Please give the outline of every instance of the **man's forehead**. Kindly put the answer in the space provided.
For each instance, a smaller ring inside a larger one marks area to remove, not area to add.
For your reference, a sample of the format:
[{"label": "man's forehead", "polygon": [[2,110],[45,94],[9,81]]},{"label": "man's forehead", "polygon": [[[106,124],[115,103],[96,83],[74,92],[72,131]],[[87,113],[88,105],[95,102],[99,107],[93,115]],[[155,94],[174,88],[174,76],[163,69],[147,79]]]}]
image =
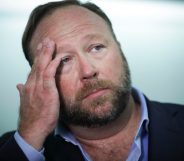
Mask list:
[{"label": "man's forehead", "polygon": [[[59,26],[62,31],[66,31],[71,29],[74,28],[74,30],[78,28],[82,28],[86,26],[94,25],[98,26],[99,25],[107,25],[105,21],[105,20],[95,13],[83,7],[75,5],[71,5],[71,6],[64,7],[56,9],[50,14],[46,16],[41,20],[36,29],[35,32],[39,33],[48,32],[49,28],[51,28],[51,30],[56,26],[61,25]],[[44,26],[44,31],[43,29]]]},{"label": "man's forehead", "polygon": [[[83,7],[74,5],[56,9],[53,13],[49,15],[42,19],[34,33],[31,45],[32,50],[38,43],[44,39],[44,37],[49,37],[52,32],[52,36],[55,35],[55,40],[60,39],[60,40],[68,37],[69,36],[74,36],[80,32],[82,35],[82,32],[86,32],[94,30],[99,30],[99,34],[105,32],[105,28],[110,31],[107,24],[104,19],[95,13]],[[93,36],[89,34],[89,35],[85,36],[89,39],[96,39],[100,37],[99,35]],[[103,31],[101,31],[102,29],[103,27]],[[52,39],[53,37],[50,37]]]},{"label": "man's forehead", "polygon": [[68,21],[72,19],[74,21],[80,21],[84,19],[91,21],[95,19],[98,19],[104,21],[99,15],[92,11],[84,7],[76,5],[69,5],[71,6],[60,7],[56,9],[50,14],[46,15],[43,19],[47,19],[49,18],[53,19],[57,18],[61,20],[61,21],[65,21],[69,20]]}]

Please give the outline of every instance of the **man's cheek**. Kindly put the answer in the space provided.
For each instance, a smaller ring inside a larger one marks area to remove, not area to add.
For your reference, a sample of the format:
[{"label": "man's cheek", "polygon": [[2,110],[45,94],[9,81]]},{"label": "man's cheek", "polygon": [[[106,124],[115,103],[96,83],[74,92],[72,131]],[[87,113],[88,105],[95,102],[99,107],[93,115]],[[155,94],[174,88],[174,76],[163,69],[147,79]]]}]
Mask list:
[{"label": "man's cheek", "polygon": [[74,87],[73,87],[71,82],[69,81],[62,80],[62,82],[60,82],[60,89],[59,89],[62,94],[64,98],[69,99],[73,98],[75,93]]}]

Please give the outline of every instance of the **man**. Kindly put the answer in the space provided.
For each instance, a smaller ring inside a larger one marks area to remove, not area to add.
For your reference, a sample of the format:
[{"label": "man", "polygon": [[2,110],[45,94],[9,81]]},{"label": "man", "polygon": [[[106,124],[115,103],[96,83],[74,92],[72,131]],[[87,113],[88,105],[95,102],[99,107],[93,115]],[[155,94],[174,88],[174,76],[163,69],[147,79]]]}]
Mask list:
[{"label": "man", "polygon": [[82,160],[91,161],[118,161],[122,160],[135,161],[180,161],[184,160],[184,152],[183,148],[184,142],[184,109],[182,105],[164,104],[150,101],[138,90],[131,86],[131,80],[127,62],[119,44],[114,34],[111,23],[106,15],[95,5],[90,3],[82,4],[77,1],[62,1],[58,2],[53,2],[37,7],[32,13],[30,17],[23,36],[23,49],[26,57],[32,68],[26,83],[17,85],[20,95],[20,116],[18,130],[15,132],[8,133],[1,137],[0,144],[0,161],[40,161],[44,160],[51,161],[78,161]]}]

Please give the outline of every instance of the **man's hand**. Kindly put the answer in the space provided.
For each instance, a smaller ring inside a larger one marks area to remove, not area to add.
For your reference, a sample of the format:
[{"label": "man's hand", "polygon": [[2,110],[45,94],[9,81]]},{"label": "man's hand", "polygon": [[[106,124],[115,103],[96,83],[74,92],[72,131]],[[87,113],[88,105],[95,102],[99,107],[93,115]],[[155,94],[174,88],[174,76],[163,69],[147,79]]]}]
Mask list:
[{"label": "man's hand", "polygon": [[58,90],[57,91],[55,76],[57,68],[60,64],[61,56],[57,55],[53,60],[53,56],[55,49],[55,43],[49,39],[47,37],[43,42],[38,45],[37,52],[34,57],[34,63],[31,71],[25,84],[18,84],[17,87],[19,91],[20,95],[20,114],[18,130],[21,136],[31,145],[36,149],[39,150],[42,148],[44,141],[48,135],[55,127],[58,121],[60,104]]}]

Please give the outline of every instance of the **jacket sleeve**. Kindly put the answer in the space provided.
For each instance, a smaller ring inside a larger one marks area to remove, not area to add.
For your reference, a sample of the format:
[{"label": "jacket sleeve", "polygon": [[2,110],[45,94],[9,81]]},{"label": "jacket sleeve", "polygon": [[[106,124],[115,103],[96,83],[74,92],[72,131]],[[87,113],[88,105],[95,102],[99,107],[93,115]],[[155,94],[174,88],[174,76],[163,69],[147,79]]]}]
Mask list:
[{"label": "jacket sleeve", "polygon": [[5,134],[0,138],[0,161],[28,161],[28,160],[21,149],[16,142],[13,135],[14,135],[14,132],[10,132]]}]

